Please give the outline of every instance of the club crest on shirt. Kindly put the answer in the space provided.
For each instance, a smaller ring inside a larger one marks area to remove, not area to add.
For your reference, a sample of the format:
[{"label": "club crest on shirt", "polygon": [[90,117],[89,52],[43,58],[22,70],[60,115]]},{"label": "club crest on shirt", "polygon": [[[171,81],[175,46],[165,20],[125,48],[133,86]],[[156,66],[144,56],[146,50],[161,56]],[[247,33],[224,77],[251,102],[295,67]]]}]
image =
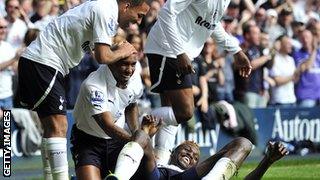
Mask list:
[{"label": "club crest on shirt", "polygon": [[100,107],[101,107],[101,104],[105,101],[104,98],[104,94],[100,91],[96,90],[92,90],[90,94],[91,94],[91,99],[90,99],[93,106]]},{"label": "club crest on shirt", "polygon": [[115,122],[117,122],[117,120],[124,114],[120,111],[117,111],[114,115]]}]

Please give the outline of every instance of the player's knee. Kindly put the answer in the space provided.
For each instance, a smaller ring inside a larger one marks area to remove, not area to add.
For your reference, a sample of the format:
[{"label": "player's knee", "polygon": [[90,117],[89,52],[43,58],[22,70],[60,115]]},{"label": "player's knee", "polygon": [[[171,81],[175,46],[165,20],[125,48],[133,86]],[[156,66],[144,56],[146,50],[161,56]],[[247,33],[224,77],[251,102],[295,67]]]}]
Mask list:
[{"label": "player's knee", "polygon": [[68,127],[67,121],[65,117],[60,115],[52,115],[52,116],[41,119],[42,124],[44,129],[44,137],[66,137],[67,129],[67,125]]},{"label": "player's knee", "polygon": [[143,148],[145,148],[149,142],[150,140],[150,139],[149,135],[145,133],[145,132],[141,130],[138,130],[134,133],[133,140],[136,142]]},{"label": "player's knee", "polygon": [[193,115],[194,111],[194,106],[192,105],[183,107],[175,108],[175,112],[177,120],[180,123],[185,122],[191,119]]},{"label": "player's knee", "polygon": [[235,143],[237,146],[243,153],[248,154],[250,153],[252,149],[252,145],[251,141],[246,138],[242,137],[239,137],[235,139]]}]

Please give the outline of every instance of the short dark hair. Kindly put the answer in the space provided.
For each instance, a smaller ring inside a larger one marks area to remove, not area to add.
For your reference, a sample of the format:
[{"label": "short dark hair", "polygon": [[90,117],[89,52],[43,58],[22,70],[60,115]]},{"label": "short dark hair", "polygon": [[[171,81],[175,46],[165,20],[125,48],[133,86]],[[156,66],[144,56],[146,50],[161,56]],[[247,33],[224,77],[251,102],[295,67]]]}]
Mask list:
[{"label": "short dark hair", "polygon": [[250,24],[244,24],[242,28],[243,32],[243,35],[250,33],[252,27],[256,27],[254,25]]},{"label": "short dark hair", "polygon": [[285,34],[283,34],[276,38],[276,41],[282,41],[283,38],[288,37],[290,37]]},{"label": "short dark hair", "polygon": [[[5,7],[7,7],[9,2],[13,0],[6,0],[5,3]],[[18,1],[19,3],[20,6],[20,1]]]},{"label": "short dark hair", "polygon": [[116,0],[119,2],[130,3],[134,8],[134,6],[138,6],[144,3],[145,2],[149,1],[147,0]]}]

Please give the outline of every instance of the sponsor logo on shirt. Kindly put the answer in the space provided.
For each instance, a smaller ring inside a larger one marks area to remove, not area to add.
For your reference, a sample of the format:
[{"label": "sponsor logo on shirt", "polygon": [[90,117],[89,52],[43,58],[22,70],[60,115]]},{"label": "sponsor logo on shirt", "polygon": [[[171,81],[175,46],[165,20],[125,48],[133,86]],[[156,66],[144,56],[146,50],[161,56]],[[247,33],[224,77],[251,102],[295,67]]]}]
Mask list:
[{"label": "sponsor logo on shirt", "polygon": [[101,105],[104,101],[104,96],[102,92],[100,91],[94,90],[96,91],[91,91],[91,102],[93,106],[97,107],[101,107]]},{"label": "sponsor logo on shirt", "polygon": [[85,41],[87,42],[84,42],[81,46],[84,52],[86,53],[90,53],[92,50],[92,48],[90,46],[90,41]]},{"label": "sponsor logo on shirt", "polygon": [[211,24],[204,19],[200,16],[198,16],[195,21],[195,23],[208,29],[209,30],[213,30],[214,29],[216,25],[215,24]]}]

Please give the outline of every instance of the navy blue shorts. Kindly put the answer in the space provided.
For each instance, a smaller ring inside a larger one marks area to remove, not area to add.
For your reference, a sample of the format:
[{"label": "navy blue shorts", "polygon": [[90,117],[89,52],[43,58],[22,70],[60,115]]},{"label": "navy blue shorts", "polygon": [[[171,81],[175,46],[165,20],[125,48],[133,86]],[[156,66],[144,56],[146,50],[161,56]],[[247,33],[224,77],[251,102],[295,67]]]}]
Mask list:
[{"label": "navy blue shorts", "polygon": [[96,137],[88,134],[80,130],[73,124],[71,135],[71,145],[72,143],[71,151],[75,166],[75,169],[79,168],[79,167],[87,165],[91,165],[95,166],[100,169],[102,179],[109,174],[109,171],[114,172],[115,167],[118,156],[124,145],[125,144],[113,139],[105,139]]},{"label": "navy blue shorts", "polygon": [[195,167],[193,167],[189,169],[182,172],[181,172],[171,169],[163,167],[156,167],[151,174],[149,180],[199,180],[201,179],[198,175],[196,171]]},{"label": "navy blue shorts", "polygon": [[192,83],[191,74],[183,75],[182,75],[177,72],[177,68],[178,60],[174,58],[171,58],[155,54],[147,54],[148,61],[151,81],[152,85],[151,87],[151,91],[157,93],[161,93],[167,90],[174,90],[181,89],[192,88]]},{"label": "navy blue shorts", "polygon": [[65,115],[66,114],[65,85],[64,77],[60,72],[50,67],[30,60],[23,57],[21,57],[19,61],[18,68],[18,74],[19,72],[18,81],[18,89],[17,93],[19,102],[22,108],[33,110],[37,112],[40,118],[45,117],[50,115],[59,114]]}]

